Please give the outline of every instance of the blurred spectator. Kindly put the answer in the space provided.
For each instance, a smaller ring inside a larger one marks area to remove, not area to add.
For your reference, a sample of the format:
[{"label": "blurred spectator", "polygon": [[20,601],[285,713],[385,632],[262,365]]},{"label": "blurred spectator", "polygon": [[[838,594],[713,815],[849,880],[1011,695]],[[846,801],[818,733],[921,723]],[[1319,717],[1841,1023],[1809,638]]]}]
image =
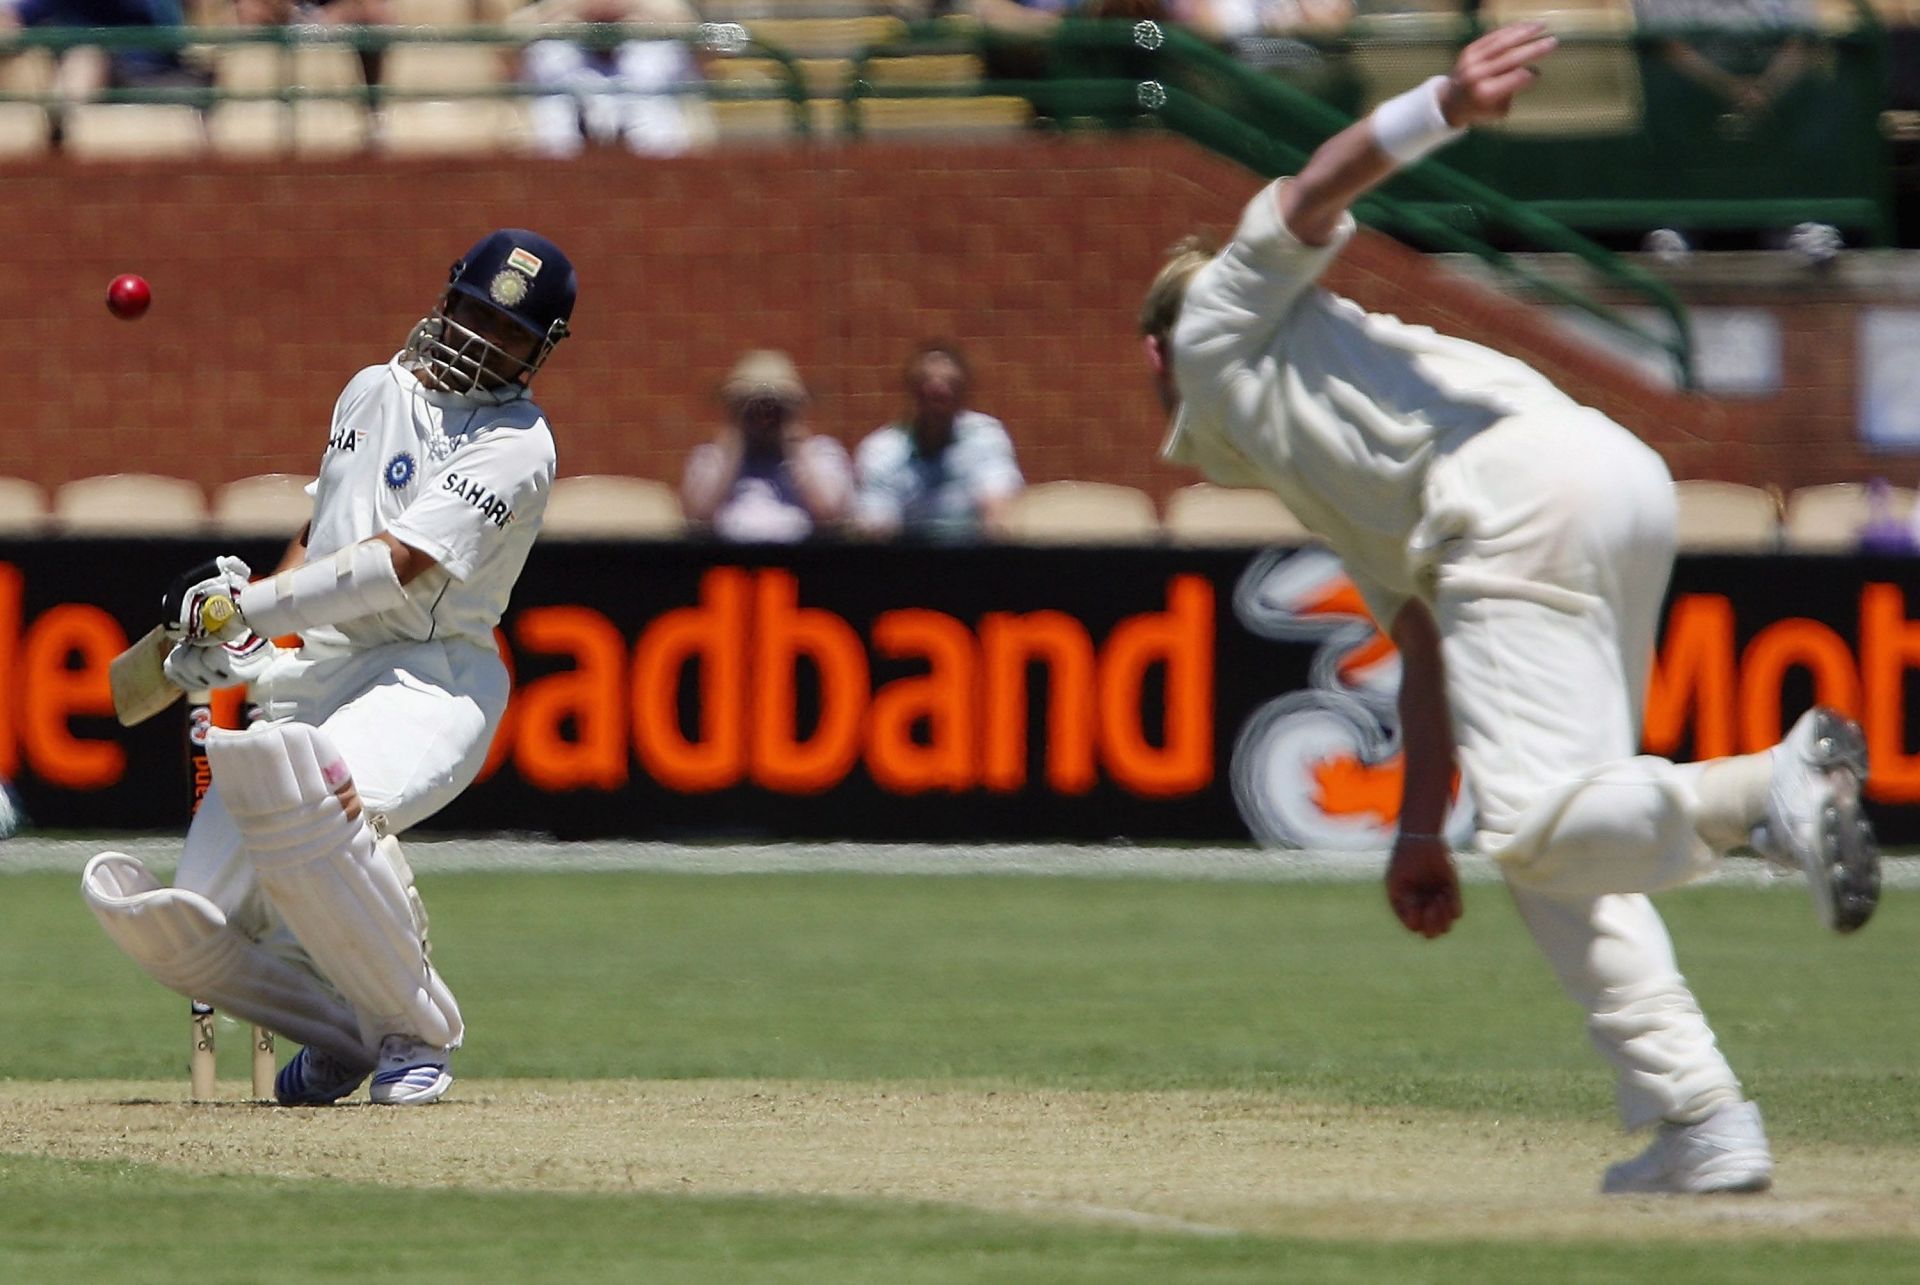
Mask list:
[{"label": "blurred spectator", "polygon": [[[678,39],[629,39],[607,48],[595,48],[565,40],[549,39],[529,43],[522,57],[522,77],[527,84],[555,93],[534,98],[530,105],[536,148],[545,155],[565,157],[580,153],[587,142],[622,143],[634,153],[676,156],[710,140],[712,132],[703,97],[679,92],[703,79],[693,48]],[[692,27],[699,19],[686,0],[542,0],[511,15],[510,25],[634,23]]]},{"label": "blurred spectator", "polygon": [[[207,84],[206,77],[187,67],[174,49],[122,49],[109,52],[93,46],[80,46],[61,51],[56,72],[55,92],[62,98],[78,101],[95,97],[103,88],[192,87]],[[32,28],[176,27],[185,23],[179,0],[14,0],[0,11],[11,16],[0,24]]]},{"label": "blurred spectator", "polygon": [[[1687,82],[1717,102],[1721,132],[1731,137],[1744,137],[1809,70],[1813,52],[1807,33],[1814,29],[1813,13],[1805,0],[1633,0],[1638,23],[1658,35],[1671,29],[1673,33],[1656,42],[1657,57]],[[1648,85],[1650,97],[1657,85]]]},{"label": "blurred spectator", "polygon": [[881,536],[903,532],[935,538],[969,538],[996,531],[1006,504],[1025,486],[1009,435],[999,420],[966,407],[971,375],[963,355],[950,344],[931,342],[919,346],[905,367],[905,383],[913,405],[908,419],[881,427],[862,441],[855,454],[859,488],[855,519],[863,531]]},{"label": "blurred spectator", "polygon": [[689,520],[709,525],[716,537],[735,541],[795,542],[844,518],[854,491],[847,451],[831,437],[809,433],[803,418],[810,399],[793,362],[781,351],[748,352],[736,363],[720,390],[729,418],[714,441],[697,446],[687,460],[682,483],[682,505]]},{"label": "blurred spectator", "polygon": [[[279,27],[308,24],[381,26],[393,24],[391,0],[232,0],[233,21],[236,25],[254,27]],[[363,47],[358,52],[364,79],[368,85],[379,84],[381,72],[381,50]]]},{"label": "blurred spectator", "polygon": [[393,22],[390,0],[233,0],[233,18],[236,25],[268,27],[313,23],[340,25],[389,25]]},{"label": "blurred spectator", "polygon": [[[1818,23],[1812,0],[1634,0],[1635,18],[1648,37],[1641,64],[1649,136],[1663,140],[1664,163],[1691,181],[1687,196],[1713,197],[1746,183],[1757,166],[1792,174],[1800,166],[1820,170],[1841,140],[1845,90],[1823,60],[1815,39]],[[1774,229],[1762,239],[1767,247],[1791,250],[1815,267],[1830,262],[1844,242],[1837,230],[1822,223]],[[1661,229],[1661,236],[1684,248],[1745,248],[1751,236],[1714,237],[1692,228]]]}]

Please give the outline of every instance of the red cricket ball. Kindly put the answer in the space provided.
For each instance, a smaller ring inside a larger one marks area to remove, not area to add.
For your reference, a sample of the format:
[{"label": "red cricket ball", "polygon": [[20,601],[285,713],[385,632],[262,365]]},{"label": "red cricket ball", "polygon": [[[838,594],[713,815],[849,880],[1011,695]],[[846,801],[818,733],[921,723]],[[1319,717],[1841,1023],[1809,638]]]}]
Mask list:
[{"label": "red cricket ball", "polygon": [[111,281],[107,295],[107,307],[117,317],[124,320],[136,320],[146,313],[151,303],[151,290],[145,279],[135,274],[124,274]]}]

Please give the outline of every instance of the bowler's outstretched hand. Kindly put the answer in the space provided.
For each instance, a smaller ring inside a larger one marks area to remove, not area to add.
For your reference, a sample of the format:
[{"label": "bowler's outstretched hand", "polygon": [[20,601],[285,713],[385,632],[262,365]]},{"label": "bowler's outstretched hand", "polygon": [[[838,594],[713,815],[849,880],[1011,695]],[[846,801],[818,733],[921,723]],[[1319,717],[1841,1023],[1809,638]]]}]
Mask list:
[{"label": "bowler's outstretched hand", "polygon": [[1557,41],[1540,22],[1525,22],[1502,27],[1472,42],[1463,49],[1440,93],[1442,111],[1448,124],[1458,128],[1506,118],[1516,94],[1531,84],[1541,74],[1535,65],[1556,47]]},{"label": "bowler's outstretched hand", "polygon": [[1402,836],[1395,844],[1386,874],[1386,890],[1392,911],[1409,930],[1429,939],[1444,935],[1463,912],[1457,875],[1447,844],[1439,838]]}]

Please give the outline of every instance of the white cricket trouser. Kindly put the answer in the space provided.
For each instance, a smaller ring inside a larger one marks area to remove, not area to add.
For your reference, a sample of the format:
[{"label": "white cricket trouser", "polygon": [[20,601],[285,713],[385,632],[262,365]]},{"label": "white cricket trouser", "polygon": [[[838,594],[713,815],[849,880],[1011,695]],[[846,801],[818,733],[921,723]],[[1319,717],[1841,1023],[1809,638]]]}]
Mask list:
[{"label": "white cricket trouser", "polygon": [[1427,485],[1429,519],[1417,536],[1434,554],[1436,609],[1458,756],[1480,806],[1479,846],[1500,862],[1519,912],[1567,991],[1585,1010],[1592,1041],[1619,1071],[1619,1107],[1629,1129],[1666,1118],[1692,1118],[1740,1090],[1676,964],[1670,937],[1645,893],[1682,884],[1712,869],[1719,856],[1695,832],[1696,802],[1687,768],[1636,752],[1657,619],[1674,556],[1675,518],[1671,478],[1656,453],[1596,411],[1552,419],[1521,417],[1501,422],[1434,464]]},{"label": "white cricket trouser", "polygon": [[[343,756],[368,814],[385,817],[385,830],[396,835],[451,803],[477,775],[507,701],[510,681],[497,653],[458,641],[390,644],[332,659],[314,661],[298,653],[283,654],[255,688],[256,697],[269,696],[270,713],[322,727]],[[221,908],[235,928],[258,939],[263,947],[312,971],[311,963],[258,888],[253,868],[216,784],[209,789],[190,828],[174,884],[201,893]]]}]

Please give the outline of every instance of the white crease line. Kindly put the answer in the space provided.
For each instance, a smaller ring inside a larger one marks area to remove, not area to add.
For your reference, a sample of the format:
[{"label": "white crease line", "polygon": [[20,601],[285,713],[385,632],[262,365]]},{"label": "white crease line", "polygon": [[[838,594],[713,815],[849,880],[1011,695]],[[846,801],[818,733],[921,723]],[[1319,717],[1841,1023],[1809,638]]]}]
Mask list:
[{"label": "white crease line", "polygon": [[[421,837],[407,840],[407,855],[416,869],[430,873],[505,872],[651,872],[723,875],[809,873],[957,876],[984,875],[1103,878],[1151,878],[1279,883],[1373,882],[1384,871],[1384,852],[1291,851],[1250,847],[1160,847],[1127,845],[1021,844],[988,845],[812,843],[691,845],[633,841],[558,842],[544,837],[488,836],[465,838]],[[27,833],[0,844],[0,873],[77,872],[94,853],[107,849],[128,852],[162,873],[176,866],[178,837],[41,838]],[[1799,890],[1798,876],[1779,875],[1755,859],[1733,859],[1704,885]],[[1883,864],[1883,885],[1890,890],[1920,889],[1920,857],[1888,857]],[[1463,882],[1482,885],[1499,882],[1494,862],[1470,852],[1457,858]]]},{"label": "white crease line", "polygon": [[1048,1214],[1068,1213],[1100,1222],[1143,1230],[1175,1232],[1191,1235],[1222,1238],[1242,1236],[1248,1234],[1235,1228],[1197,1222],[1174,1216],[1084,1202],[1062,1201],[1024,1200],[1013,1206],[1022,1212]]}]

